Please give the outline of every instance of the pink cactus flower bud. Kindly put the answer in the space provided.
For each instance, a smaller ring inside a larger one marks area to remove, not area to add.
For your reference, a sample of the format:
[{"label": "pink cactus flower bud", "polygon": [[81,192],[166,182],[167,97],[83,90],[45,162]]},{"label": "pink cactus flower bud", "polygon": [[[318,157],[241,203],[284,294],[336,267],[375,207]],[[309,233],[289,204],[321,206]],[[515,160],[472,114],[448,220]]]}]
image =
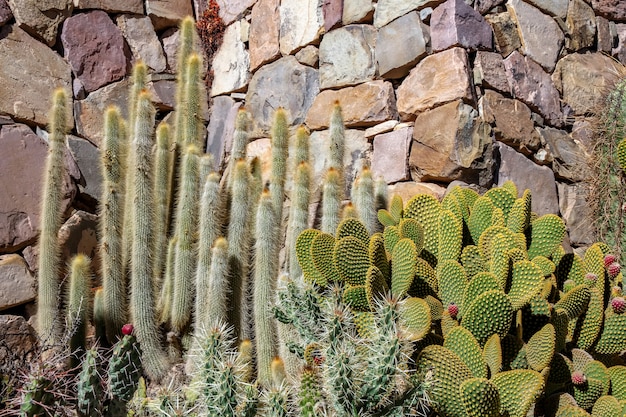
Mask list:
[{"label": "pink cactus flower bud", "polygon": [[458,306],[453,302],[451,302],[448,306],[447,308],[448,312],[452,318],[456,318],[456,317],[458,313]]},{"label": "pink cactus flower bud", "polygon": [[617,276],[620,272],[621,268],[620,264],[616,262],[614,262],[608,266],[607,270],[610,277],[613,278]]},{"label": "pink cactus flower bud", "polygon": [[580,371],[576,371],[571,374],[571,380],[574,385],[579,386],[584,385],[586,382],[586,376]]},{"label": "pink cactus flower bud", "polygon": [[622,297],[614,297],[611,301],[611,305],[615,313],[620,314],[624,313],[626,310],[626,300]]},{"label": "pink cactus flower bud", "polygon": [[617,261],[617,259],[615,255],[611,254],[607,254],[604,258],[604,264],[605,268],[607,268],[613,263]]},{"label": "pink cactus flower bud", "polygon": [[122,326],[122,334],[126,335],[130,335],[133,333],[134,327],[132,324],[126,324]]},{"label": "pink cactus flower bud", "polygon": [[587,281],[594,282],[597,280],[598,276],[595,274],[590,272],[585,275],[585,278]]}]

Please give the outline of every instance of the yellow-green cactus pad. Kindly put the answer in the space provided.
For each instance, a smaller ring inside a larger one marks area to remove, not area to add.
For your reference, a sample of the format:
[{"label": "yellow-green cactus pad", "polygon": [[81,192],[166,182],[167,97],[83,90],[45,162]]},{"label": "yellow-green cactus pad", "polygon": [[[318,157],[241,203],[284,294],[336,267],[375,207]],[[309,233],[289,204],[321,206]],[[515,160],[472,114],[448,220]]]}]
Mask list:
[{"label": "yellow-green cactus pad", "polygon": [[343,302],[349,305],[353,310],[366,312],[371,311],[373,304],[373,296],[370,288],[366,285],[347,285],[344,289],[343,296]]},{"label": "yellow-green cactus pad", "polygon": [[450,330],[446,335],[443,346],[456,354],[468,367],[475,378],[488,378],[488,369],[482,355],[482,350],[477,341],[474,337],[467,329],[462,326],[458,326]]},{"label": "yellow-green cactus pad", "polygon": [[467,188],[461,187],[459,191],[459,193],[463,195],[463,200],[467,206],[469,211],[472,208],[475,202],[480,196],[476,191],[470,188]]},{"label": "yellow-green cactus pad", "polygon": [[381,272],[385,278],[386,282],[390,282],[391,276],[391,271],[389,262],[384,244],[384,236],[380,233],[375,233],[370,239],[368,251],[369,251],[370,263],[376,266]]},{"label": "yellow-green cactus pad", "polygon": [[555,310],[558,309],[562,309],[568,316],[571,321],[576,318],[586,311],[591,297],[591,290],[586,285],[582,284],[575,287],[563,295],[561,299],[554,305]]},{"label": "yellow-green cactus pad", "polygon": [[512,263],[508,254],[510,249],[512,248],[511,243],[504,234],[499,233],[491,240],[490,272],[496,277],[501,289],[507,288]]},{"label": "yellow-green cactus pad", "polygon": [[555,417],[590,417],[590,414],[583,409],[575,405],[563,405],[556,411]]},{"label": "yellow-green cactus pad", "polygon": [[616,397],[608,395],[598,398],[594,404],[592,408],[591,417],[624,417],[622,413],[622,406]]},{"label": "yellow-green cactus pad", "polygon": [[554,310],[550,320],[555,329],[555,352],[561,352],[565,347],[567,340],[568,333],[570,320],[566,312],[561,309],[557,309],[559,310]]},{"label": "yellow-green cactus pad", "polygon": [[489,371],[490,375],[492,376],[498,373],[502,370],[502,349],[500,341],[500,338],[498,334],[493,334],[485,343],[482,354],[484,362],[487,364]]},{"label": "yellow-green cactus pad", "polygon": [[411,341],[416,341],[420,340],[430,331],[431,325],[431,309],[428,303],[422,299],[414,297],[409,297],[399,302],[399,309],[398,309],[400,324],[404,337]]},{"label": "yellow-green cactus pad", "polygon": [[379,269],[375,266],[371,265],[367,271],[366,280],[366,285],[370,287],[374,297],[381,297],[385,295],[389,292],[389,288],[385,279],[383,275]]},{"label": "yellow-green cactus pad", "polygon": [[384,247],[389,254],[391,254],[397,242],[401,239],[401,235],[399,230],[397,226],[386,226],[383,232]]},{"label": "yellow-green cactus pad", "polygon": [[445,338],[449,332],[450,331],[455,328],[459,326],[459,321],[455,318],[451,317],[450,313],[448,309],[444,309],[441,319],[441,328],[442,334]]},{"label": "yellow-green cactus pad", "polygon": [[618,143],[617,148],[617,160],[619,165],[622,170],[626,171],[626,138],[624,138]]},{"label": "yellow-green cactus pad", "polygon": [[515,369],[512,365],[516,359],[521,356],[525,357],[525,351],[523,342],[516,337],[508,333],[505,337],[501,337],[502,361],[502,370],[506,370]]},{"label": "yellow-green cactus pad", "polygon": [[380,222],[383,226],[392,226],[397,225],[400,221],[402,217],[403,209],[403,203],[402,199],[399,195],[395,194],[392,198],[389,204],[389,210],[382,209],[378,211],[378,218]]},{"label": "yellow-green cactus pad", "polygon": [[599,289],[599,288],[595,287],[590,289],[590,300],[587,309],[578,321],[579,331],[577,343],[577,346],[583,349],[589,349],[594,344],[600,333],[603,321],[603,313],[604,307],[602,294]]},{"label": "yellow-green cactus pad", "polygon": [[442,316],[444,310],[443,305],[440,300],[430,295],[426,295],[423,299],[428,305],[430,309],[430,316],[432,321],[441,320]]},{"label": "yellow-green cactus pad", "polygon": [[555,273],[558,283],[563,283],[568,280],[572,280],[578,285],[585,283],[586,268],[582,259],[579,255],[571,253],[569,254],[564,254],[556,264],[557,266]]},{"label": "yellow-green cactus pad", "polygon": [[520,309],[525,305],[535,296],[538,295],[542,288],[543,276],[540,268],[531,261],[518,261],[513,266],[511,287],[508,293],[512,306],[516,310]]},{"label": "yellow-green cactus pad", "polygon": [[433,255],[437,255],[438,240],[437,227],[441,206],[438,200],[432,196],[424,194],[420,194],[413,197],[407,204],[404,211],[404,216],[419,221],[423,226],[425,234],[424,249]]},{"label": "yellow-green cactus pad", "polygon": [[468,245],[463,248],[461,255],[461,262],[466,271],[467,274],[470,279],[475,275],[480,272],[484,272],[488,271],[486,263],[481,254],[477,246],[473,245]]},{"label": "yellow-green cactus pad", "polygon": [[[503,290],[495,276],[489,272],[480,272],[471,279],[465,289],[462,306],[465,308],[467,306],[480,295],[491,290]],[[463,311],[461,311],[462,316]]]},{"label": "yellow-green cactus pad", "polygon": [[626,401],[626,366],[616,365],[608,368],[608,372],[610,377],[611,385],[611,394],[619,400]]},{"label": "yellow-green cactus pad", "polygon": [[400,297],[404,296],[410,287],[415,275],[415,266],[417,258],[417,251],[414,243],[411,239],[403,238],[396,244],[392,253],[392,262],[391,287],[392,295],[396,297]]},{"label": "yellow-green cactus pad", "polygon": [[463,296],[468,282],[467,277],[463,268],[456,260],[447,260],[437,265],[437,278],[439,285],[439,296],[445,309],[449,304],[453,303],[457,305],[460,312],[463,308]]},{"label": "yellow-green cactus pad", "polygon": [[588,410],[592,408],[597,399],[603,395],[604,387],[602,381],[594,378],[587,377],[585,383],[581,385],[573,385],[572,388],[574,397],[579,407]]},{"label": "yellow-green cactus pad", "polygon": [[622,313],[623,314],[613,314],[605,318],[603,330],[595,347],[595,349],[598,353],[607,354],[611,354],[618,353],[626,349],[626,314]]},{"label": "yellow-green cactus pad", "polygon": [[551,311],[551,307],[549,302],[539,294],[539,295],[532,298],[529,303],[530,312],[534,315],[538,316],[540,315],[545,316],[549,316]]},{"label": "yellow-green cactus pad", "polygon": [[337,240],[341,240],[342,238],[350,236],[358,239],[367,246],[369,243],[369,234],[364,224],[359,220],[355,218],[347,218],[338,225],[336,232],[336,236]]},{"label": "yellow-green cactus pad", "polygon": [[384,209],[379,209],[377,213],[377,217],[379,222],[385,227],[389,226],[393,226],[397,225],[397,223],[388,210]]},{"label": "yellow-green cactus pad", "polygon": [[603,282],[602,278],[604,277],[605,268],[604,263],[604,257],[606,248],[604,244],[596,243],[591,246],[585,251],[584,261],[585,267],[587,272],[595,274],[599,278],[598,281]]},{"label": "yellow-green cactus pad", "polygon": [[540,268],[544,277],[549,277],[555,272],[556,268],[555,264],[550,260],[544,256],[538,256],[534,258],[533,257],[532,262]]},{"label": "yellow-green cactus pad", "polygon": [[494,211],[495,207],[491,199],[487,197],[483,196],[476,199],[471,209],[468,224],[468,228],[471,236],[474,243],[478,244],[480,237],[485,230],[493,224]]},{"label": "yellow-green cactus pad", "polygon": [[311,249],[312,243],[314,238],[321,234],[320,230],[311,229],[307,229],[301,232],[296,241],[296,255],[304,276],[305,281],[309,283],[314,283],[325,287],[328,283],[324,280],[324,276],[318,271],[314,264]]},{"label": "yellow-green cactus pad", "polygon": [[458,198],[464,199],[464,196],[459,192],[453,190],[460,190],[460,187],[456,186],[442,199],[441,204],[442,209],[451,211],[461,222],[466,221],[469,217],[469,208]]},{"label": "yellow-green cactus pad", "polygon": [[435,269],[425,260],[421,258],[417,258],[415,265],[415,272],[414,283],[425,282],[428,286],[433,294],[437,294],[439,288]]},{"label": "yellow-green cactus pad", "polygon": [[358,335],[364,338],[369,339],[373,338],[376,333],[375,315],[373,312],[365,311],[354,311],[354,322]]},{"label": "yellow-green cactus pad", "polygon": [[562,242],[566,231],[564,222],[559,216],[552,214],[547,214],[538,218],[531,223],[531,241],[528,250],[529,259],[532,259],[537,256],[542,256],[549,257]]},{"label": "yellow-green cactus pad", "polygon": [[516,185],[515,184],[512,180],[506,180],[500,187],[500,188],[508,190],[514,197],[518,197],[518,190]]},{"label": "yellow-green cactus pad", "polygon": [[415,244],[418,255],[420,253],[424,245],[424,228],[417,220],[413,219],[402,219],[398,225],[398,228],[401,238],[408,238],[412,240]]},{"label": "yellow-green cactus pad", "polygon": [[[517,247],[510,249],[506,252],[512,263],[513,263],[521,261],[525,261],[529,260],[526,251]],[[520,233],[518,236],[522,236]]]},{"label": "yellow-green cactus pad", "polygon": [[322,274],[325,282],[339,282],[341,278],[333,260],[334,252],[336,241],[332,235],[325,233],[320,233],[312,240],[311,249],[312,258],[316,269]]},{"label": "yellow-green cactus pad", "polygon": [[365,243],[359,239],[352,236],[348,236],[337,241],[335,248],[333,259],[340,276],[344,281],[351,285],[361,285],[365,284],[367,272],[370,265],[368,249]]},{"label": "yellow-green cactus pad", "polygon": [[586,364],[583,371],[585,375],[591,378],[597,379],[602,382],[603,388],[602,395],[606,395],[609,393],[610,385],[610,375],[606,366],[601,362],[597,360],[593,360]]},{"label": "yellow-green cactus pad", "polygon": [[461,399],[465,407],[465,411],[469,417],[500,417],[500,397],[497,389],[490,381],[485,378],[471,378],[463,382],[460,387]]},{"label": "yellow-green cactus pad", "polygon": [[540,372],[551,363],[555,350],[555,330],[552,324],[548,324],[532,336],[528,342],[526,347],[527,359],[528,363],[533,370]]},{"label": "yellow-green cactus pad", "polygon": [[429,345],[422,350],[417,360],[417,373],[421,376],[431,373],[433,379],[438,382],[427,388],[427,392],[431,400],[431,404],[434,410],[441,416],[462,417],[466,416],[464,404],[459,400],[460,391],[459,387],[465,381],[473,377],[470,370],[461,360],[457,355],[445,347],[437,345]]},{"label": "yellow-green cactus pad", "polygon": [[585,367],[594,360],[592,355],[583,349],[574,348],[571,350],[572,362],[572,372],[577,371],[584,371]]},{"label": "yellow-green cactus pad", "polygon": [[490,262],[493,251],[493,241],[499,233],[500,234],[504,235],[506,244],[508,249],[518,248],[525,251],[526,247],[526,242],[523,234],[517,234],[502,226],[489,226],[481,235],[478,242],[478,246],[482,256],[486,262]]},{"label": "yellow-green cactus pad", "polygon": [[492,377],[491,381],[497,388],[500,395],[501,407],[501,412],[507,412],[509,417],[525,417],[531,407],[542,393],[544,386],[544,380],[541,374],[533,370],[514,370],[502,372]]},{"label": "yellow-green cactus pad", "polygon": [[494,207],[500,208],[503,212],[505,221],[508,219],[509,213],[517,198],[517,194],[512,194],[508,189],[504,188],[492,188],[485,193],[484,196],[490,198],[494,205]]},{"label": "yellow-green cactus pad", "polygon": [[514,310],[508,297],[502,290],[492,290],[482,294],[467,307],[465,308],[462,323],[474,336],[482,346],[490,336],[497,333],[501,338],[505,336],[511,326]]},{"label": "yellow-green cactus pad", "polygon": [[516,199],[509,212],[507,220],[507,228],[516,233],[523,233],[528,227],[530,223],[531,203],[531,195],[530,190],[526,189],[521,198]]}]

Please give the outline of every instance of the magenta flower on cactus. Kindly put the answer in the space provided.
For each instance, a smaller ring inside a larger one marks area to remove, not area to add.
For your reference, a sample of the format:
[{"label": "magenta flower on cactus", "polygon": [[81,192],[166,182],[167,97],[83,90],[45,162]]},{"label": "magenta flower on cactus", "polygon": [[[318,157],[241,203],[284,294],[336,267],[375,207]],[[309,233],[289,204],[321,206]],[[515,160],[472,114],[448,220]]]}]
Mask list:
[{"label": "magenta flower on cactus", "polygon": [[133,333],[134,327],[132,324],[129,323],[122,326],[122,334],[125,335],[130,335]]}]

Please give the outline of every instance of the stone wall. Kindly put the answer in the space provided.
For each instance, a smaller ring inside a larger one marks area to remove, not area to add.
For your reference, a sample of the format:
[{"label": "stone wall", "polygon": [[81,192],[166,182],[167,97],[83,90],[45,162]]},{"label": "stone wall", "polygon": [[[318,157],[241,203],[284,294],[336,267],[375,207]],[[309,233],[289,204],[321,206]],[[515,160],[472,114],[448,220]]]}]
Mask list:
[{"label": "stone wall", "polygon": [[[314,167],[318,180],[324,169],[328,122],[334,100],[342,103],[347,130],[346,167],[349,182],[365,162],[390,184],[390,190],[406,198],[423,191],[441,197],[450,183],[465,182],[483,190],[510,179],[533,192],[533,209],[538,213],[560,213],[566,221],[571,247],[584,247],[595,239],[584,198],[584,181],[588,179],[587,157],[594,144],[589,117],[598,103],[601,91],[614,80],[618,60],[626,64],[626,2],[615,0],[367,0],[218,0],[226,27],[223,43],[212,63],[215,78],[209,93],[211,106],[202,113],[207,125],[207,148],[221,165],[227,156],[236,110],[244,104],[256,121],[248,154],[268,160],[267,134],[274,108],[287,107],[293,125],[304,123],[311,131],[311,148],[316,153]],[[34,300],[41,178],[47,146],[45,130],[52,89],[61,86],[73,92],[65,190],[68,220],[61,232],[65,257],[79,251],[95,256],[96,202],[101,187],[98,163],[103,111],[111,103],[126,109],[129,70],[136,59],[145,60],[151,72],[150,87],[162,119],[173,109],[178,21],[187,14],[200,15],[207,6],[200,0],[0,0],[0,305],[0,312],[29,316]],[[15,327],[13,316],[5,315],[2,319]]]}]

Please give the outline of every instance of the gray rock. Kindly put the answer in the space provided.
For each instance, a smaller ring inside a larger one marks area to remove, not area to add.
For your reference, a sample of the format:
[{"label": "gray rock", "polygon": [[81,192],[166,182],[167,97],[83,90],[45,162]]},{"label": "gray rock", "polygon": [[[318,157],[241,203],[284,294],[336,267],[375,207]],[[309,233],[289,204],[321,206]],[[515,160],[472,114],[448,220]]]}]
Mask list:
[{"label": "gray rock", "polygon": [[127,74],[128,62],[124,49],[125,43],[121,32],[105,12],[98,10],[75,15],[65,20],[61,37],[64,49],[65,57],[69,62],[73,72],[80,80],[87,92],[92,92],[105,85],[122,78]]},{"label": "gray rock", "polygon": [[611,32],[610,27],[609,21],[605,18],[601,16],[596,16],[597,40],[597,51],[606,53],[611,54],[613,46],[613,40],[614,38]]},{"label": "gray rock", "polygon": [[502,56],[498,53],[485,51],[477,51],[474,63],[474,77],[475,83],[481,85],[486,88],[491,88],[506,94],[510,94],[511,88],[506,73]]},{"label": "gray rock", "polygon": [[74,255],[81,253],[92,259],[92,270],[95,271],[99,270],[98,247],[97,233],[98,227],[98,217],[93,214],[78,210],[63,224],[59,231],[59,245],[62,250],[62,259],[68,264]]},{"label": "gray rock", "polygon": [[618,59],[622,64],[626,65],[626,24],[616,24],[617,37],[618,41],[616,47],[614,47],[612,51],[612,55]]},{"label": "gray rock", "polygon": [[319,60],[319,49],[312,45],[308,45],[296,53],[295,56],[296,58],[301,64],[313,67],[317,67]]},{"label": "gray rock", "polygon": [[8,255],[0,255],[0,311],[24,304],[34,300],[36,296],[36,289],[37,285],[35,277],[31,274],[26,263],[22,257],[16,254],[10,254]]},{"label": "gray rock", "polygon": [[348,25],[354,23],[361,23],[369,21],[373,16],[374,13],[373,0],[343,0],[342,25]]},{"label": "gray rock", "polygon": [[141,60],[150,68],[155,72],[161,72],[165,71],[167,65],[161,44],[158,39],[151,21],[149,17],[145,16],[130,15],[125,15],[117,16],[117,24],[131,49],[134,61]]},{"label": "gray rock", "polygon": [[288,55],[309,44],[316,42],[320,37],[324,30],[324,19],[322,10],[323,0],[282,0],[280,6],[280,50],[283,55]]},{"label": "gray rock", "polygon": [[578,246],[591,245],[597,241],[596,231],[594,226],[595,222],[592,211],[589,204],[585,198],[586,192],[584,184],[568,184],[557,182],[557,187],[559,199],[559,206],[562,218],[565,222],[570,242],[573,246]]},{"label": "gray rock", "polygon": [[475,183],[480,170],[487,168],[488,158],[483,159],[492,140],[489,125],[479,120],[477,111],[460,100],[452,102],[422,113],[416,118],[409,161],[412,179],[416,181],[432,181],[449,182],[459,179],[470,180]]},{"label": "gray rock", "polygon": [[144,13],[143,0],[127,0],[123,1],[115,0],[74,0],[75,9],[99,9],[109,13],[125,13],[142,14]]},{"label": "gray rock", "polygon": [[18,25],[32,35],[44,41],[49,47],[56,43],[58,29],[62,22],[71,15],[73,8],[73,4],[72,0],[8,0],[8,4],[12,11]]},{"label": "gray rock", "polygon": [[430,55],[418,63],[397,89],[397,105],[400,116],[405,120],[414,118],[418,113],[436,106],[445,103],[461,98],[469,102],[473,101],[472,81],[469,75],[469,65],[466,51],[461,48],[452,48],[452,49]]},{"label": "gray rock", "polygon": [[426,54],[426,40],[422,31],[421,22],[418,12],[410,12],[386,25],[379,29],[376,44],[376,60],[378,64],[378,71],[381,77],[390,78],[401,78],[408,74],[409,70]]},{"label": "gray rock", "polygon": [[443,0],[379,0],[377,4],[375,13],[374,14],[374,26],[379,28],[387,24],[397,18],[413,10],[417,10],[426,7],[434,7],[443,2]]},{"label": "gray rock", "polygon": [[187,0],[145,0],[145,7],[146,13],[151,19],[156,30],[158,31],[169,27],[178,26],[182,19],[188,16],[192,16],[193,12],[192,3]]},{"label": "gray rock", "polygon": [[576,143],[571,136],[564,131],[548,127],[546,128],[537,128],[543,144],[552,155],[554,159],[553,168],[556,177],[574,182],[590,181],[590,168],[587,162],[587,156],[583,147]]},{"label": "gray rock", "polygon": [[[70,95],[71,89],[71,71],[67,63],[56,53],[31,37],[16,25],[8,25],[0,28],[0,60],[2,67],[0,74],[0,112],[11,116],[16,120],[24,120],[41,125],[46,125],[49,121],[48,116],[51,106],[52,93],[56,88],[63,87]],[[69,127],[73,127],[73,118],[69,113],[67,121]],[[71,95],[68,107],[71,108]]]},{"label": "gray rock", "polygon": [[373,79],[376,72],[375,48],[376,40],[376,29],[369,25],[350,25],[329,32],[323,38],[319,48],[319,62],[320,84],[322,89],[353,85]]},{"label": "gray rock", "polygon": [[513,96],[521,100],[526,104],[530,106],[532,110],[536,111],[547,120],[549,124],[559,127],[563,124],[563,116],[561,111],[559,94],[550,77],[537,63],[515,51],[509,57],[504,60],[504,64],[509,82],[512,88]]},{"label": "gray rock", "polygon": [[[13,252],[34,242],[39,232],[40,216],[39,210],[43,195],[42,185],[48,148],[45,141],[33,133],[29,127],[22,125],[3,125],[0,131],[0,154],[12,156],[8,158],[0,158],[0,178],[11,179],[10,181],[3,181],[3,185],[0,189],[0,253]],[[76,193],[76,189],[68,172],[64,177],[63,186],[64,199],[61,210],[65,211],[70,205]]]},{"label": "gray rock", "polygon": [[34,329],[28,323],[24,317],[15,315],[0,315],[0,334],[4,335],[0,346],[0,373],[12,375],[17,375],[19,370],[28,369],[29,365],[28,362],[32,360],[42,360],[34,356],[38,353],[37,344],[37,335]]},{"label": "gray rock", "polygon": [[208,134],[206,152],[212,154],[217,163],[223,162],[225,153],[230,153],[235,124],[235,119],[238,111],[241,106],[241,103],[236,102],[231,98],[227,96],[218,96],[213,99],[213,103],[211,107],[211,117],[207,128]]},{"label": "gray rock", "polygon": [[163,46],[163,50],[166,58],[167,64],[167,70],[171,73],[175,73],[177,68],[177,59],[178,49],[180,42],[180,34],[178,28],[172,28],[165,31],[161,37],[161,41]]},{"label": "gray rock", "polygon": [[479,107],[482,116],[485,121],[493,125],[496,139],[516,148],[521,152],[527,155],[531,154],[539,148],[540,143],[540,138],[534,128],[534,124],[531,118],[531,111],[526,105],[515,99],[506,98],[500,94],[490,90],[486,90],[484,95],[479,102]]},{"label": "gray rock", "polygon": [[567,49],[575,51],[593,46],[595,41],[596,29],[596,17],[592,8],[587,3],[582,0],[572,0],[568,9],[566,23],[569,36],[566,40],[566,45]]},{"label": "gray rock", "polygon": [[503,57],[506,57],[515,50],[522,46],[516,24],[513,20],[508,12],[502,12],[504,13],[491,14],[484,17],[489,22],[493,29],[496,49]]},{"label": "gray rock", "polygon": [[271,125],[275,109],[282,106],[288,111],[292,125],[302,124],[310,107],[319,91],[319,80],[317,70],[298,63],[295,57],[288,56],[264,66],[255,73],[250,82],[246,96],[246,108],[251,114],[261,132],[268,132]]},{"label": "gray rock", "polygon": [[250,78],[249,67],[250,69],[250,60],[248,52],[241,37],[241,22],[237,21],[227,27],[222,43],[214,57],[212,63],[212,69],[214,76],[211,91],[211,96],[244,90]]},{"label": "gray rock", "polygon": [[229,25],[240,17],[241,17],[244,11],[249,8],[253,6],[258,0],[217,0],[219,7],[219,14],[223,21],[225,25]]},{"label": "gray rock", "polygon": [[256,70],[259,66],[272,61],[280,56],[280,46],[279,42],[280,32],[280,14],[279,12],[280,0],[259,0],[252,9],[249,43],[250,65],[250,71]]},{"label": "gray rock", "polygon": [[377,135],[374,137],[371,169],[375,177],[382,176],[388,184],[409,180],[408,158],[413,132],[413,127],[406,127],[391,132]]},{"label": "gray rock", "polygon": [[509,179],[516,184],[518,191],[529,189],[532,195],[532,211],[536,212],[539,216],[550,213],[555,214],[559,213],[558,199],[555,179],[553,171],[547,167],[537,165],[523,155],[517,152],[512,148],[498,141],[495,145],[496,154],[499,164],[497,174],[497,185],[500,186]]},{"label": "gray rock", "polygon": [[87,140],[74,136],[68,136],[68,145],[84,179],[86,184],[80,191],[98,199],[102,194],[102,178],[100,156],[100,150]]},{"label": "gray rock", "polygon": [[433,10],[430,22],[432,47],[433,51],[438,51],[446,49],[452,46],[458,46],[463,47],[469,50],[480,50],[492,49],[493,43],[492,30],[490,26],[480,14],[462,0],[448,0]]},{"label": "gray rock", "polygon": [[476,10],[481,14],[484,15],[489,11],[495,7],[503,3],[504,3],[505,0],[477,0],[475,3]]},{"label": "gray rock", "polygon": [[32,273],[36,275],[38,271],[39,247],[35,245],[30,245],[32,246],[28,246],[22,250],[22,255],[24,259],[28,266],[28,268]]},{"label": "gray rock", "polygon": [[568,11],[568,5],[570,2],[570,0],[528,0],[528,4],[529,3],[545,12],[550,15],[564,19]]},{"label": "gray rock", "polygon": [[6,23],[13,18],[13,15],[9,6],[7,2],[7,0],[0,0],[0,26],[4,25]]},{"label": "gray rock", "polygon": [[570,106],[575,115],[583,115],[595,111],[603,98],[599,91],[603,91],[610,87],[616,80],[619,65],[611,58],[601,53],[590,53],[582,54],[574,53],[566,56],[559,61],[552,76],[555,86],[561,93],[563,102]]},{"label": "gray rock", "polygon": [[522,44],[522,51],[525,55],[541,65],[546,71],[551,72],[554,68],[561,49],[564,42],[564,36],[559,26],[553,18],[543,13],[538,9],[526,3],[522,0],[510,0],[507,4],[507,8],[513,19],[516,21]]}]

